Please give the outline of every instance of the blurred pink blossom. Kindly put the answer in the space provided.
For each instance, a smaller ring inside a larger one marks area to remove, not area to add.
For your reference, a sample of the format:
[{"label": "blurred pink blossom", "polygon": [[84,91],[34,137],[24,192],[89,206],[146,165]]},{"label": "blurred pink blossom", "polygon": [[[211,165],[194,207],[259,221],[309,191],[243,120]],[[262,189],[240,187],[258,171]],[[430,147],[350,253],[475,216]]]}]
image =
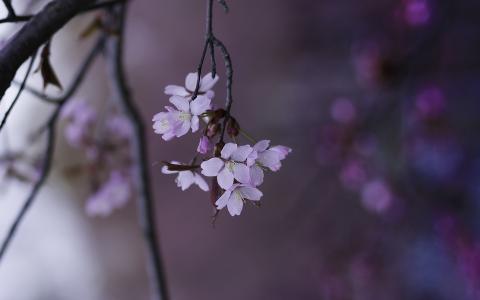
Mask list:
[{"label": "blurred pink blossom", "polygon": [[435,86],[431,86],[421,90],[417,95],[415,103],[416,109],[418,114],[421,119],[432,119],[440,117],[444,112],[445,114],[446,104],[445,97],[443,91],[439,87]]},{"label": "blurred pink blossom", "polygon": [[393,196],[391,191],[389,187],[383,180],[379,179],[375,179],[365,184],[362,191],[361,195],[361,199],[363,204],[366,209],[374,213],[380,214],[384,213],[391,207],[393,200]]},{"label": "blurred pink blossom", "polygon": [[351,100],[345,98],[341,98],[336,100],[332,103],[330,110],[331,117],[336,121],[343,124],[348,124],[353,122],[356,118],[356,109]]},{"label": "blurred pink blossom", "polygon": [[426,24],[430,21],[431,15],[431,8],[428,0],[404,0],[404,19],[407,25],[414,27],[422,26]]},{"label": "blurred pink blossom", "polygon": [[133,186],[130,178],[121,172],[117,171],[112,171],[107,181],[101,185],[101,187],[92,195],[88,198],[86,205],[86,211],[89,216],[102,216],[104,217],[110,215],[113,210],[123,207],[133,195]]},{"label": "blurred pink blossom", "polygon": [[367,180],[367,174],[365,168],[359,160],[350,160],[345,163],[340,172],[340,179],[342,183],[347,189],[356,190],[360,189]]}]

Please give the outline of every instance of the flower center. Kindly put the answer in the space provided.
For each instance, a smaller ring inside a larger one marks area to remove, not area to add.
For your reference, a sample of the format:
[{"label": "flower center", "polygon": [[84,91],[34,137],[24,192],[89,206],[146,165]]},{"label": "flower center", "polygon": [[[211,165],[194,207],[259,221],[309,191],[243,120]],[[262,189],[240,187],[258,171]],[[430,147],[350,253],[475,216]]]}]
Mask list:
[{"label": "flower center", "polygon": [[232,173],[234,172],[234,168],[235,162],[231,161],[227,161],[225,164],[227,169]]},{"label": "flower center", "polygon": [[160,121],[160,126],[162,130],[167,130],[170,126],[170,124],[168,120],[164,119]]},{"label": "flower center", "polygon": [[178,116],[179,120],[184,121],[189,121],[191,118],[191,114],[188,112],[180,112]]}]

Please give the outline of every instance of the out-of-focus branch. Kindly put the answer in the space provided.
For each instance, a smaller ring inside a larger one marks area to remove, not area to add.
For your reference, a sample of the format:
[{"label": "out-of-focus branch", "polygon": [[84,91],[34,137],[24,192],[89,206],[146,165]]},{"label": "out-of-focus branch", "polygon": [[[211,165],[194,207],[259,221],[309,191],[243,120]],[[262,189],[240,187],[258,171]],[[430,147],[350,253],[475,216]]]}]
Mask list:
[{"label": "out-of-focus branch", "polygon": [[27,199],[10,227],[6,236],[2,243],[0,250],[0,263],[18,228],[28,210],[31,206],[41,188],[45,183],[50,172],[55,142],[55,127],[61,110],[64,104],[68,101],[78,88],[80,84],[83,80],[86,74],[93,62],[95,57],[100,53],[104,45],[105,37],[101,36],[85,59],[79,70],[73,80],[71,84],[62,97],[54,100],[56,107],[54,112],[50,117],[47,123],[37,134],[38,137],[46,128],[47,140],[47,144],[44,155],[43,166],[40,175]]},{"label": "out-of-focus branch", "polygon": [[[34,185],[27,199],[10,227],[5,239],[2,243],[0,250],[0,262],[3,257],[15,234],[19,226],[25,215],[31,206],[38,193],[45,182],[50,172],[52,159],[54,150],[55,138],[55,121],[58,117],[54,117],[48,124],[47,137],[47,145],[45,149],[44,158],[43,164],[40,176],[36,183]],[[56,109],[55,116],[57,116],[60,109],[60,106]]]},{"label": "out-of-focus branch", "polygon": [[93,0],[55,0],[46,5],[44,9],[36,15],[17,33],[10,40],[0,51],[0,98],[2,98],[13,79],[17,70],[39,47],[50,39],[52,35],[60,29],[72,18],[83,9],[96,1]]},{"label": "out-of-focus branch", "polygon": [[111,84],[112,91],[112,95],[119,103],[132,123],[134,130],[133,153],[139,173],[137,180],[139,193],[139,218],[149,254],[150,262],[149,266],[152,283],[155,287],[154,292],[155,299],[161,300],[165,300],[169,299],[162,259],[158,241],[158,237],[156,229],[154,199],[151,190],[150,177],[148,173],[148,164],[147,141],[145,135],[145,129],[142,118],[137,108],[134,104],[131,96],[125,75],[123,61],[123,42],[125,21],[126,5],[122,4],[110,10],[110,18],[112,23],[118,31],[118,35],[114,35],[110,36],[106,44],[106,57]]}]

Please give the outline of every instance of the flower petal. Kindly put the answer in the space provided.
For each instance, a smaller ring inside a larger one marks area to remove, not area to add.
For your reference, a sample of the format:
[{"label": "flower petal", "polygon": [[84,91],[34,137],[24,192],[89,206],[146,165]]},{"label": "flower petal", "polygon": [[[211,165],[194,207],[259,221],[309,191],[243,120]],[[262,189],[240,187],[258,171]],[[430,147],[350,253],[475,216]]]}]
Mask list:
[{"label": "flower petal", "polygon": [[188,91],[183,87],[175,85],[169,85],[165,87],[165,94],[173,96],[175,95],[176,96],[186,97],[190,95]]},{"label": "flower petal", "polygon": [[188,120],[181,122],[178,123],[180,124],[175,127],[174,132],[176,137],[180,137],[186,134],[187,134],[191,127],[191,122]]},{"label": "flower petal", "polygon": [[258,152],[255,150],[253,150],[249,155],[247,158],[247,166],[251,166],[255,164],[255,162],[258,157]]},{"label": "flower petal", "polygon": [[209,191],[209,187],[207,183],[203,177],[197,173],[195,173],[194,176],[194,181],[201,190],[205,191]]},{"label": "flower petal", "polygon": [[196,72],[194,73],[189,73],[186,78],[185,85],[186,89],[191,92],[193,93],[195,91],[198,79],[198,73]]},{"label": "flower petal", "polygon": [[258,189],[253,187],[247,186],[242,186],[238,188],[238,190],[241,194],[244,199],[246,199],[254,201],[259,201],[263,195],[263,193]]},{"label": "flower petal", "polygon": [[173,96],[168,100],[179,110],[185,112],[189,112],[189,108],[190,108],[188,100],[186,98],[178,96]]},{"label": "flower petal", "polygon": [[210,90],[206,92],[205,95],[207,98],[212,99],[215,97],[215,92],[211,90]]},{"label": "flower petal", "polygon": [[211,89],[212,89],[214,85],[218,82],[219,78],[220,77],[216,74],[214,78],[212,73],[209,73],[203,77],[201,81],[200,91],[202,92],[206,92]]},{"label": "flower petal", "polygon": [[210,108],[211,99],[207,97],[200,95],[197,98],[190,103],[190,110],[192,114],[197,116],[203,113]]},{"label": "flower petal", "polygon": [[278,153],[279,153],[279,159],[281,160],[285,159],[287,155],[291,152],[292,152],[292,149],[288,147],[280,145],[278,145],[271,148],[269,149],[275,151]]},{"label": "flower petal", "polygon": [[234,181],[234,177],[230,170],[226,169],[228,168],[223,168],[217,176],[217,181],[220,187],[226,190],[232,187]]},{"label": "flower petal", "polygon": [[196,132],[199,128],[199,120],[198,116],[193,116],[191,120],[191,126],[192,132]]},{"label": "flower petal", "polygon": [[240,215],[243,208],[243,201],[240,196],[239,193],[234,191],[235,192],[232,192],[229,198],[227,205],[228,210],[231,216],[233,216]]},{"label": "flower petal", "polygon": [[258,155],[257,162],[273,171],[277,171],[280,169],[281,165],[280,159],[280,155],[278,152],[271,150],[266,150]]},{"label": "flower petal", "polygon": [[201,163],[201,167],[202,169],[201,173],[205,176],[210,177],[216,176],[220,173],[219,172],[224,165],[224,162],[219,158],[215,157]]},{"label": "flower petal", "polygon": [[231,159],[238,162],[244,162],[247,158],[252,152],[253,150],[251,146],[247,145],[245,145],[238,147],[231,155]]},{"label": "flower petal", "polygon": [[232,191],[230,190],[226,190],[222,195],[215,203],[215,206],[216,204],[218,210],[220,210],[224,208],[227,204],[231,195]]},{"label": "flower petal", "polygon": [[166,141],[169,141],[175,137],[175,134],[173,132],[169,131],[170,132],[167,132],[162,135],[162,139]]},{"label": "flower petal", "polygon": [[269,147],[270,143],[270,141],[268,140],[262,140],[258,142],[253,146],[253,149],[259,152],[263,152],[264,151]]},{"label": "flower petal", "polygon": [[176,180],[177,186],[179,187],[184,191],[190,187],[194,182],[194,176],[193,172],[189,171],[181,171],[177,177]]},{"label": "flower petal", "polygon": [[233,175],[235,179],[241,183],[246,184],[250,183],[250,169],[244,164],[239,163],[235,163],[233,166]]},{"label": "flower petal", "polygon": [[262,168],[257,165],[254,165],[250,167],[250,183],[254,186],[258,186],[262,184],[264,180],[264,173],[262,169]]},{"label": "flower petal", "polygon": [[237,145],[233,143],[228,143],[226,144],[225,144],[221,152],[221,157],[224,159],[230,159],[230,157],[235,150],[237,149]]}]

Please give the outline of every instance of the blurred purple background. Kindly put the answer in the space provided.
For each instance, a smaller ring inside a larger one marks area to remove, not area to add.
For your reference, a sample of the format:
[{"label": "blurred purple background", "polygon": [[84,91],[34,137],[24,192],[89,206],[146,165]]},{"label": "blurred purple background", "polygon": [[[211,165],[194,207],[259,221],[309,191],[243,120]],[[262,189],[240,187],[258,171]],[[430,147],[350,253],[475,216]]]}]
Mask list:
[{"label": "blurred purple background", "polygon": [[[223,211],[213,228],[211,222],[212,209],[208,195],[193,187],[185,192],[178,190],[171,176],[164,176],[155,162],[166,160],[189,161],[198,141],[197,135],[165,142],[150,129],[148,137],[160,238],[172,299],[297,299],[354,300],[371,299],[480,299],[480,155],[479,141],[480,51],[479,3],[475,1],[406,0],[372,1],[231,1],[229,14],[224,14],[220,7],[215,8],[214,30],[231,51],[235,71],[233,113],[242,127],[257,139],[269,138],[273,144],[289,145],[293,150],[280,171],[268,176],[263,186],[262,208],[247,206],[240,217],[231,217]],[[204,1],[136,0],[131,3],[128,19],[126,62],[133,94],[149,127],[151,117],[167,104],[168,97],[162,93],[165,85],[182,83],[186,74],[194,71],[200,57],[204,35]],[[76,200],[68,208],[84,235],[81,240],[72,233],[67,235],[87,249],[73,253],[71,258],[86,256],[91,264],[76,275],[74,265],[65,271],[72,280],[67,284],[51,285],[27,299],[77,299],[61,290],[74,291],[76,278],[90,278],[97,293],[79,299],[147,299],[149,286],[145,265],[145,252],[137,224],[135,204],[130,203],[107,218],[88,218],[83,211],[86,192],[84,179],[68,181],[67,195],[55,201]],[[85,94],[105,97],[101,67],[96,67],[96,77],[89,79],[91,88]],[[62,141],[56,153],[62,162],[78,154]],[[224,98],[224,69],[220,68],[221,81],[216,88],[216,103],[221,106]],[[25,238],[25,248],[35,252],[41,241]],[[55,189],[54,180],[63,177],[60,166],[48,189]],[[18,240],[32,228],[26,225],[19,233]],[[21,278],[30,272],[25,268],[14,275]],[[0,278],[8,278],[7,269],[0,268]]]}]

